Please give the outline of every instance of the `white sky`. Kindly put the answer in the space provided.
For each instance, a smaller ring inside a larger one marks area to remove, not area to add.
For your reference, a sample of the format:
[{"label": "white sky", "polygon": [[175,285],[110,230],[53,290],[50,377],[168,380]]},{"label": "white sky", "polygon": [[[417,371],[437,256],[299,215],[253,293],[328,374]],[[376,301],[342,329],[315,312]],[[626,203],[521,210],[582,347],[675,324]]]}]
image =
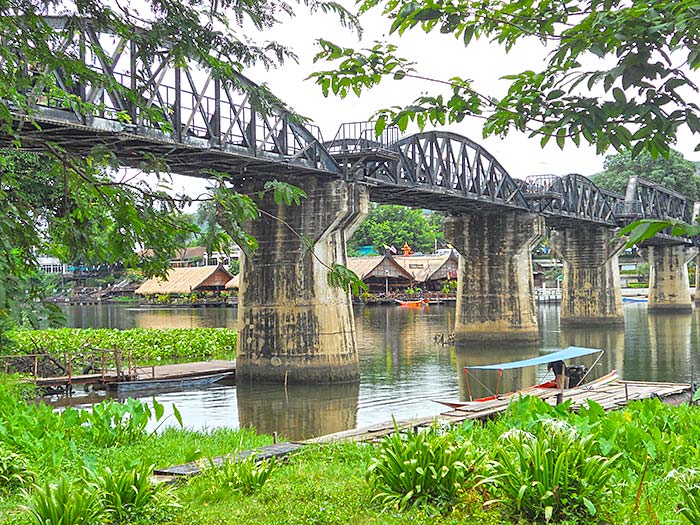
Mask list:
[{"label": "white sky", "polygon": [[[299,63],[288,62],[278,69],[269,71],[260,66],[244,72],[252,81],[268,84],[272,91],[298,113],[310,118],[322,131],[324,140],[331,140],[342,123],[369,120],[377,109],[410,103],[422,93],[435,93],[441,89],[436,84],[410,79],[399,81],[383,80],[379,87],[364,93],[359,99],[353,94],[344,99],[333,96],[323,97],[320,87],[306,77],[314,71],[332,68],[328,64],[312,62],[317,49],[314,43],[317,38],[325,38],[337,44],[358,48],[371,47],[375,40],[390,41],[398,45],[398,55],[416,63],[415,67],[419,75],[445,80],[453,76],[472,79],[474,87],[482,93],[502,95],[508,85],[499,77],[529,69],[540,70],[545,51],[537,41],[522,42],[508,54],[501,48],[484,40],[473,42],[467,49],[451,35],[442,35],[436,30],[428,36],[418,30],[408,32],[399,38],[388,34],[389,20],[381,17],[378,8],[361,18],[364,31],[362,41],[358,42],[356,33],[340,26],[335,15],[309,14],[295,3],[296,17],[276,27],[266,37],[288,45],[299,55]],[[602,170],[605,156],[597,156],[593,147],[568,144],[562,152],[553,139],[545,148],[541,148],[539,137],[529,138],[524,134],[512,131],[506,138],[491,137],[484,139],[481,132],[481,119],[469,118],[459,124],[428,129],[447,129],[463,135],[483,145],[505,168],[513,177],[524,178],[530,175],[579,173],[589,176]],[[692,152],[700,138],[693,139],[688,133],[681,136],[675,147],[689,160],[700,160],[700,153]],[[417,128],[409,128],[407,134],[418,132]],[[606,154],[614,154],[612,147]]]}]

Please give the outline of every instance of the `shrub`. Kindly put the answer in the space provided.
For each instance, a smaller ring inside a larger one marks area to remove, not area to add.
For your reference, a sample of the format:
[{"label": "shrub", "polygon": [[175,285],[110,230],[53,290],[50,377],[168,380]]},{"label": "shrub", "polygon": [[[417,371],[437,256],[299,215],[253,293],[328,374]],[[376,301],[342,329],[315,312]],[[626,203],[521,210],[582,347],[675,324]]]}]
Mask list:
[{"label": "shrub", "polygon": [[399,510],[414,506],[419,506],[441,512],[454,502],[458,494],[476,484],[476,466],[483,456],[474,454],[471,444],[467,440],[459,444],[451,433],[441,433],[435,426],[427,430],[419,431],[408,430],[405,435],[397,431],[380,442],[378,453],[372,460],[366,476],[373,493],[372,501],[377,501],[386,506],[396,506]]},{"label": "shrub", "polygon": [[213,499],[229,490],[239,491],[246,494],[251,494],[261,489],[269,478],[276,467],[275,459],[267,459],[257,460],[256,454],[252,453],[241,459],[236,452],[224,461],[222,465],[216,466],[211,458],[209,460],[210,466],[206,474],[214,488],[206,495]]},{"label": "shrub", "polygon": [[35,486],[26,508],[33,523],[40,525],[89,525],[103,523],[104,513],[100,500],[98,492],[82,481],[71,483],[64,477],[60,477],[57,483],[40,486]]},{"label": "shrub", "polygon": [[178,506],[171,490],[163,484],[156,484],[151,481],[153,470],[153,465],[144,465],[129,469],[114,471],[107,467],[91,475],[100,493],[105,511],[109,513],[111,519],[117,523],[132,523],[140,519],[148,519],[152,521],[163,517],[170,510]]},{"label": "shrub", "polygon": [[535,425],[530,433],[516,428],[506,432],[500,438],[494,453],[495,460],[490,464],[494,475],[485,481],[493,486],[495,495],[527,519],[538,521],[560,521],[570,518],[586,518],[588,523],[600,519],[598,512],[602,501],[611,494],[608,483],[613,473],[612,466],[619,455],[608,458],[593,454],[598,446],[591,436],[582,437],[574,428],[562,420],[546,419]]}]

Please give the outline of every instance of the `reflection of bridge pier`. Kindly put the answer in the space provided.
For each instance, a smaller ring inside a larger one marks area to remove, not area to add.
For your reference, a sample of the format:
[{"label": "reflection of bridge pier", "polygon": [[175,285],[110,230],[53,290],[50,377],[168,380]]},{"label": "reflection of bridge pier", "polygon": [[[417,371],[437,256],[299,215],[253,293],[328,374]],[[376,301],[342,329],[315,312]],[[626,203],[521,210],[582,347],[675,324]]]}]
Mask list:
[{"label": "reflection of bridge pier", "polygon": [[[237,380],[242,381],[256,380],[297,383],[318,383],[359,381],[359,370],[352,308],[348,291],[329,287],[327,280],[327,267],[346,262],[345,242],[367,213],[368,205],[367,193],[354,185],[338,181],[321,181],[315,177],[295,181],[308,195],[299,205],[290,206],[275,203],[269,192],[258,205],[267,213],[249,224],[249,232],[259,241],[257,252],[243,254],[241,265],[241,286],[239,292],[239,329],[237,367]],[[254,194],[261,190],[264,182],[256,179],[244,188],[245,193]],[[315,242],[311,248],[300,235]]]},{"label": "reflection of bridge pier", "polygon": [[613,242],[613,231],[608,227],[592,225],[586,228],[563,228],[554,230],[550,238],[552,247],[563,260],[563,269],[561,315],[561,324],[597,324],[624,323],[618,260],[618,256],[624,246],[624,241]]},{"label": "reflection of bridge pier", "polygon": [[497,213],[466,214],[448,217],[445,224],[445,235],[460,253],[455,329],[456,336],[474,341],[501,341],[508,340],[533,341],[539,338],[534,298],[534,290],[530,252],[532,246],[543,234],[545,221],[539,216],[518,211],[502,211]]},{"label": "reflection of bridge pier", "polygon": [[290,385],[285,389],[281,385],[263,384],[237,385],[237,401],[240,427],[254,427],[257,432],[269,434],[276,432],[285,438],[295,440],[327,435],[354,428],[357,423],[357,413],[359,393],[359,383],[338,385]]}]

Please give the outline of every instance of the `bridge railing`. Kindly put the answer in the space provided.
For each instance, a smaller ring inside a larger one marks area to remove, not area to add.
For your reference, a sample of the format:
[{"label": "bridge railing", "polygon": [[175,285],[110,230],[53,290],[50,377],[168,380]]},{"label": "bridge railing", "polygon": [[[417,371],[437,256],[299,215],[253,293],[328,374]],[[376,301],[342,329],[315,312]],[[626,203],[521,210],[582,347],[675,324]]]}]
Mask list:
[{"label": "bridge railing", "polygon": [[[181,86],[158,83],[150,92],[144,91],[141,97],[152,100],[149,111],[132,107],[127,109],[128,119],[124,115],[124,101],[117,102],[106,90],[89,106],[81,106],[79,115],[84,122],[90,117],[98,117],[123,122],[128,121],[137,127],[157,128],[173,134],[177,141],[189,136],[207,139],[219,144],[230,144],[285,155],[295,155],[308,149],[308,144],[303,143],[289,128],[287,119],[272,115],[268,118],[262,116],[246,103],[240,104],[233,103],[227,89],[217,86],[219,80],[213,80],[214,89],[220,96],[194,92]],[[37,97],[37,105],[59,109],[75,109],[66,99],[52,98],[47,93]],[[132,75],[118,72],[110,72],[115,81],[126,89],[132,87]],[[304,126],[318,143],[323,143],[320,127],[305,122]],[[87,91],[90,86],[80,86],[75,91]]]},{"label": "bridge railing", "polygon": [[339,128],[334,138],[330,143],[326,144],[327,148],[332,155],[355,154],[384,150],[389,151],[393,145],[399,140],[400,133],[398,128],[394,126],[387,126],[378,137],[376,134],[375,127],[375,122],[361,122],[343,123]]},{"label": "bridge railing", "polygon": [[643,218],[644,213],[642,203],[638,201],[623,201],[614,202],[613,210],[616,217],[623,221],[631,221]]},{"label": "bridge railing", "polygon": [[556,187],[561,177],[554,175],[538,175],[536,176],[529,176],[519,184],[521,191],[527,199],[554,199],[562,197],[561,189]]}]

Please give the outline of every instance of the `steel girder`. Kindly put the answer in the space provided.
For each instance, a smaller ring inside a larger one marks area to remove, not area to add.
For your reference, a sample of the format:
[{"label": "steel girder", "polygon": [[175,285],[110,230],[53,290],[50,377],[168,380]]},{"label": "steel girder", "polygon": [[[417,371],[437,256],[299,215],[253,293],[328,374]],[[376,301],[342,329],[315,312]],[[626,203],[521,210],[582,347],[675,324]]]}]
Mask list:
[{"label": "steel girder", "polygon": [[[23,139],[51,140],[70,150],[75,147],[80,154],[93,145],[114,146],[127,165],[133,165],[144,152],[167,154],[168,168],[173,172],[207,177],[206,170],[217,169],[234,175],[270,171],[276,174],[294,174],[313,173],[337,176],[338,167],[323,145],[318,128],[301,124],[280,104],[267,104],[258,94],[259,87],[242,75],[236,75],[234,81],[223,81],[209,71],[189,66],[176,66],[166,44],[154,51],[141,52],[135,41],[116,37],[107,30],[97,30],[89,19],[48,17],[46,21],[60,35],[58,49],[85,63],[89,69],[102,74],[91,80],[74,78],[64,70],[45,71],[68,96],[59,98],[51,94],[50,87],[36,83],[28,94],[32,110],[30,115],[20,111],[15,112],[16,124]],[[36,129],[25,121],[39,124]],[[29,66],[25,74],[33,75]],[[5,143],[12,137],[3,137]]]},{"label": "steel girder", "polygon": [[570,174],[565,176],[543,176],[528,178],[525,188],[526,193],[530,198],[534,211],[545,216],[547,223],[554,226],[561,225],[569,225],[576,222],[590,222],[613,227],[619,225],[615,213],[616,203],[624,200],[624,196],[599,188],[588,178],[578,174]]},{"label": "steel girder", "polygon": [[684,195],[664,187],[641,178],[635,178],[630,180],[626,200],[629,202],[638,202],[639,212],[640,218],[650,219],[671,220],[679,220],[688,223],[692,223],[692,206]]},{"label": "steel girder", "polygon": [[340,143],[329,148],[343,167],[347,178],[368,184],[372,200],[385,203],[400,204],[451,212],[458,212],[479,210],[514,209],[531,211],[518,185],[496,159],[481,146],[463,136],[454,133],[431,131],[410,136],[388,145],[368,141],[364,142],[343,137]]}]

